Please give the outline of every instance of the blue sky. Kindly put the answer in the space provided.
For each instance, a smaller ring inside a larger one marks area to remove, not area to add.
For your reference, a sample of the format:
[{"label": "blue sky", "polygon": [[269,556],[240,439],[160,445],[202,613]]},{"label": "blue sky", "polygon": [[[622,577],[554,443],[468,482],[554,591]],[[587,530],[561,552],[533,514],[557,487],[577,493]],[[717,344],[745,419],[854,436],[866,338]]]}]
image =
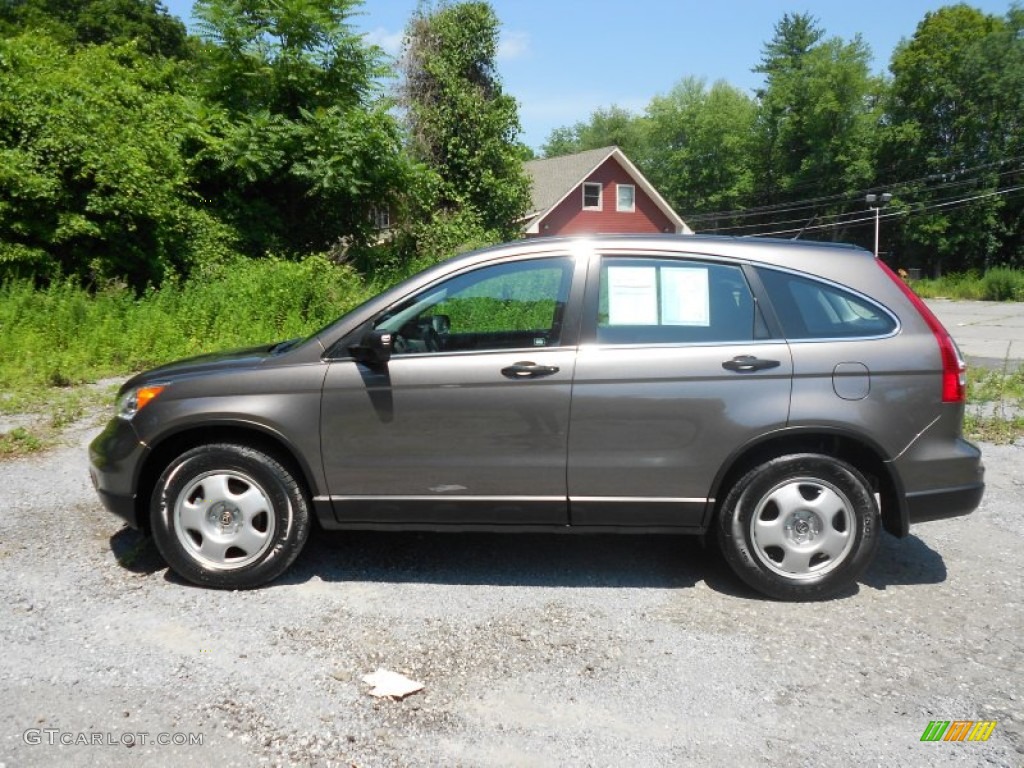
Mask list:
[{"label": "blue sky", "polygon": [[[827,35],[849,40],[859,33],[873,51],[875,72],[886,71],[892,50],[901,39],[910,37],[927,12],[954,3],[924,0],[851,0],[795,4],[778,0],[724,0],[697,2],[690,0],[649,0],[568,2],[564,0],[490,0],[503,24],[498,67],[506,91],[519,100],[524,142],[537,149],[554,128],[587,120],[595,109],[615,104],[640,113],[654,95],[667,93],[683,76],[703,77],[709,82],[720,79],[750,92],[761,83],[761,76],[750,71],[760,61],[761,49],[784,14],[808,12],[816,16]],[[352,23],[390,53],[397,54],[406,23],[419,0],[368,0]],[[189,22],[193,0],[162,0],[170,12]],[[1010,7],[1010,1],[979,0],[970,4],[988,13],[1004,15]]]}]

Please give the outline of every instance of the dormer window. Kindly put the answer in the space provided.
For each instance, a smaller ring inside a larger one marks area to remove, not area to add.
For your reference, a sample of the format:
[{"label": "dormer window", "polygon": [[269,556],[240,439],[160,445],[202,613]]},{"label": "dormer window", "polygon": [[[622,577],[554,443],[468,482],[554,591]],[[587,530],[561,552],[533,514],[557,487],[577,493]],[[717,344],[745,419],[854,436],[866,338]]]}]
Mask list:
[{"label": "dormer window", "polygon": [[602,210],[602,185],[599,183],[585,182],[583,185],[583,210]]},{"label": "dormer window", "polygon": [[631,184],[617,184],[617,212],[635,212],[635,187]]}]

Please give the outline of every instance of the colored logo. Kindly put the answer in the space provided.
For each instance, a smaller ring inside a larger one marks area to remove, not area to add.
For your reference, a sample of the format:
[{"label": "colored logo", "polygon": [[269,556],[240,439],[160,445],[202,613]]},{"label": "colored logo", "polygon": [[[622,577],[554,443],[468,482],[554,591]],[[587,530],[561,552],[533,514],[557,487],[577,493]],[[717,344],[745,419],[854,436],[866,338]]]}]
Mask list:
[{"label": "colored logo", "polygon": [[919,741],[987,741],[997,725],[997,721],[930,721]]}]

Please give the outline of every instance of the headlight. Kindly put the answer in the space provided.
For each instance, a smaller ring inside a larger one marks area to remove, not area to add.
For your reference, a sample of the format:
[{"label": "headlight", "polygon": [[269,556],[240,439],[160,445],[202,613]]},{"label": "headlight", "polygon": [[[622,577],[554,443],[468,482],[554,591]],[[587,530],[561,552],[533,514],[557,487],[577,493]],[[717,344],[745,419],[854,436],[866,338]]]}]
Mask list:
[{"label": "headlight", "polygon": [[149,385],[131,389],[123,393],[118,399],[116,405],[117,416],[123,419],[130,420],[143,408],[154,399],[165,389],[165,385]]}]

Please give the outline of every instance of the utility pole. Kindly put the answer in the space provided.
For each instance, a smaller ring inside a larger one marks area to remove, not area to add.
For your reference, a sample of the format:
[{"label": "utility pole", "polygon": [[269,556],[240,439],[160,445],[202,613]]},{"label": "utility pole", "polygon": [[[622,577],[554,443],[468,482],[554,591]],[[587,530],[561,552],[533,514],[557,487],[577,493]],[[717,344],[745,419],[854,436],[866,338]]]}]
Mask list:
[{"label": "utility pole", "polygon": [[880,209],[888,205],[892,198],[892,194],[888,193],[878,194],[870,193],[866,195],[866,201],[870,209],[874,211],[875,215],[875,224],[874,253],[876,260],[879,256]]}]

